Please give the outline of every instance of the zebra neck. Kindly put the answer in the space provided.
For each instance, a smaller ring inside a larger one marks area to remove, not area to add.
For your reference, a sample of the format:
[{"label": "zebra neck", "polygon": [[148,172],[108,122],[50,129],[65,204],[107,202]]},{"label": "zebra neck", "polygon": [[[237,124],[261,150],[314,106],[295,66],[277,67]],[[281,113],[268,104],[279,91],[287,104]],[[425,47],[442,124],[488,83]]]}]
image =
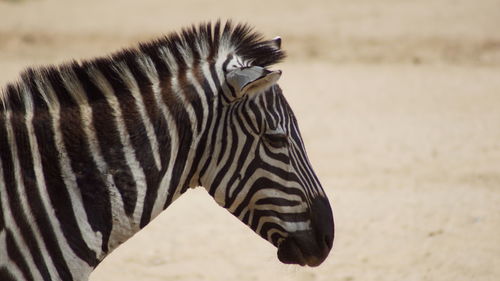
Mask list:
[{"label": "zebra neck", "polygon": [[[199,185],[198,176],[210,157],[205,148],[213,145],[211,131],[219,111],[217,94],[220,88],[208,69],[214,66],[199,62],[194,66],[173,68],[159,55],[136,54],[121,60],[96,60],[92,62],[27,71],[20,83],[7,88],[8,100],[4,100],[0,113],[0,192],[2,213],[10,219],[4,223],[5,232],[14,238],[24,254],[32,252],[38,258],[49,252],[60,265],[47,265],[49,271],[56,267],[60,276],[80,274],[85,275],[107,255],[147,224],[188,188]],[[26,242],[20,232],[21,228],[27,236]],[[77,268],[87,268],[81,272]]]},{"label": "zebra neck", "polygon": [[[139,70],[132,75],[124,75],[122,80],[128,79],[133,82],[122,82],[128,86],[122,94],[124,99],[128,96],[131,100],[120,103],[129,106],[123,111],[128,114],[122,116],[130,141],[123,146],[125,165],[130,167],[128,172],[129,184],[115,190],[109,189],[113,214],[121,214],[114,217],[109,242],[109,250],[113,249],[147,224],[190,187],[195,187],[199,185],[198,175],[209,158],[206,149],[211,139],[210,131],[214,124],[214,115],[218,100],[215,94],[219,92],[212,78],[205,75],[208,71],[209,65],[205,64],[179,69],[172,73],[171,68],[168,73],[163,58],[145,56],[135,61]],[[118,68],[127,74],[127,67],[131,69],[130,64]]]}]

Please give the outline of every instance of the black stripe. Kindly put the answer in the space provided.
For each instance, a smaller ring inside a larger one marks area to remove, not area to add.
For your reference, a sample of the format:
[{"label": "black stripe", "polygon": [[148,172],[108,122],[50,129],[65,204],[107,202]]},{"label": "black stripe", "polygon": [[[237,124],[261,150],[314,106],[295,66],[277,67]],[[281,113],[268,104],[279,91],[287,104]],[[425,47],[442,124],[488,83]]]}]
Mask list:
[{"label": "black stripe", "polygon": [[[223,111],[222,121],[217,125],[222,126],[221,141],[220,145],[221,149],[219,151],[219,155],[216,157],[217,161],[217,165],[219,165],[222,160],[227,148],[228,136],[228,129],[230,121],[231,112],[231,108],[227,109]],[[218,130],[219,128],[215,129]]]},{"label": "black stripe", "polygon": [[[81,115],[77,106],[71,107],[69,104],[74,102],[65,101],[67,109],[62,108],[60,112],[60,127],[66,151],[71,163],[71,167],[75,175],[77,184],[81,195],[84,208],[90,225],[94,231],[100,231],[102,235],[102,251],[108,252],[108,242],[112,227],[112,222],[111,207],[109,191],[106,187],[105,178],[98,170],[92,158],[88,142],[81,121]],[[71,95],[63,85],[63,81],[59,73],[55,72],[48,76],[53,88],[58,97],[66,97]]]},{"label": "black stripe", "polygon": [[171,114],[174,118],[178,132],[179,144],[178,152],[172,171],[172,179],[169,184],[168,191],[169,192],[163,208],[165,209],[171,204],[176,192],[175,188],[182,184],[181,190],[185,190],[188,183],[180,183],[180,179],[185,168],[188,156],[193,139],[193,133],[191,129],[189,116],[184,106],[171,90],[170,83],[165,83],[166,88],[162,87],[162,95],[164,104],[167,106]]},{"label": "black stripe", "polygon": [[[255,181],[249,189],[247,194],[244,195],[245,197],[240,203],[233,213],[235,216],[239,216],[245,207],[250,205],[250,201],[251,201],[254,194],[263,189],[274,189],[279,190],[286,194],[295,195],[301,198],[301,200],[305,200],[305,195],[299,189],[295,188],[291,188],[283,185],[279,183],[267,178],[261,177]],[[247,185],[248,180],[259,166],[260,165],[253,165],[251,164],[247,170],[247,172],[234,192],[240,196],[243,196],[240,191]],[[261,163],[260,168],[261,168],[272,173],[276,173],[276,171],[270,170],[270,166],[263,167]],[[286,173],[285,170],[281,172]]]},{"label": "black stripe", "polygon": [[215,25],[214,24],[213,35],[213,40],[212,51],[210,55],[210,58],[215,58],[218,53],[220,46],[220,34],[221,36],[220,28],[221,26],[220,21],[217,21]]},{"label": "black stripe", "polygon": [[[165,172],[168,167],[168,163],[170,159],[170,151],[171,141],[168,132],[169,131],[168,124],[164,117],[160,112],[160,109],[157,107],[152,86],[152,83],[138,64],[136,59],[129,59],[127,62],[128,66],[136,81],[140,90],[146,111],[154,129],[155,135],[157,139],[159,147],[160,160],[162,167],[161,171],[157,171],[156,167],[150,169],[144,166],[145,160],[144,155],[140,155],[139,160],[145,172],[147,184],[147,187],[140,224],[141,228],[145,226],[151,219],[153,207],[156,199],[158,195],[158,191],[161,177]],[[151,75],[157,75],[157,73],[151,73]],[[150,160],[154,160],[152,156]]]},{"label": "black stripe", "polygon": [[[172,170],[172,178],[167,189],[169,192],[163,208],[167,208],[171,203],[176,192],[175,188],[178,187],[185,165],[192,141],[193,133],[191,130],[189,117],[182,103],[172,93],[170,80],[172,74],[164,62],[158,50],[154,51],[148,49],[149,53],[154,63],[160,78],[160,85],[162,101],[167,107],[169,111],[174,118],[178,132],[179,145],[177,157],[174,162],[174,166]],[[186,183],[182,183],[181,190],[186,190]]]},{"label": "black stripe", "polygon": [[[132,216],[137,202],[137,187],[131,170],[126,161],[123,145],[121,141],[117,122],[123,122],[114,118],[114,111],[108,102],[100,104],[92,104],[93,110],[94,125],[97,137],[101,147],[102,154],[109,167],[111,173],[122,198],[125,212],[128,216]],[[129,133],[130,139],[133,146],[132,135],[134,131],[127,127],[136,119],[138,114],[133,105],[134,100],[129,91],[110,64],[102,63],[96,65],[106,80],[111,86],[114,92],[109,95],[115,95],[119,102],[126,129]],[[94,91],[104,95],[98,87],[92,83],[88,83],[90,91]],[[145,135],[145,128],[142,126],[136,129]]]},{"label": "black stripe", "polygon": [[303,147],[300,142],[298,145],[291,145],[294,149],[294,155],[292,155],[293,164],[301,168],[296,172],[301,176],[307,178],[308,186],[307,184],[308,189],[309,187],[321,189],[320,182],[311,166],[306,153],[304,145]]},{"label": "black stripe", "polygon": [[[269,144],[265,141],[263,140],[261,141],[262,147],[267,157],[271,158],[272,159],[283,163],[284,164],[288,165],[290,161],[290,159],[289,155],[285,154],[286,153],[278,152],[276,153],[271,150],[268,146],[274,146],[271,144]],[[288,150],[288,147],[283,148]]]},{"label": "black stripe", "polygon": [[[33,124],[41,160],[45,182],[50,201],[57,219],[60,223],[61,228],[64,235],[75,255],[91,266],[96,266],[98,262],[96,257],[96,253],[92,251],[84,241],[75,216],[72,206],[69,193],[61,175],[61,168],[57,152],[52,124],[53,121],[44,103],[35,103],[34,111]],[[34,97],[41,96],[31,80],[30,88]]]},{"label": "black stripe", "polygon": [[[136,160],[138,161],[142,168],[146,178],[146,191],[152,186],[158,185],[159,181],[159,171],[156,166],[151,145],[147,136],[147,131],[138,108],[135,100],[126,82],[122,80],[121,76],[117,73],[114,73],[115,78],[111,84],[119,101],[120,107],[125,125],[130,138],[130,142],[132,146]],[[134,186],[129,185],[129,190],[131,197],[124,197],[126,214],[131,217],[137,204],[138,187],[134,182]],[[135,191],[132,193],[132,189]],[[131,78],[136,79],[136,77]]]},{"label": "black stripe", "polygon": [[[232,192],[231,188],[237,180],[242,178],[242,175],[245,171],[242,170],[243,165],[247,160],[251,151],[252,145],[255,141],[255,139],[253,135],[249,133],[243,125],[241,120],[239,114],[236,113],[234,122],[238,124],[238,128],[242,129],[242,133],[235,132],[234,136],[235,135],[242,136],[245,141],[238,157],[236,158],[229,158],[228,167],[236,165],[235,173],[231,175],[226,187],[226,197],[225,202],[230,202],[234,201],[234,197],[238,197],[238,193]],[[242,111],[237,109],[236,112],[240,112]],[[230,199],[232,193],[233,200]],[[240,109],[245,107],[241,106],[240,105]],[[243,103],[239,104],[242,105]]]},{"label": "black stripe", "polygon": [[170,50],[174,57],[176,61],[177,65],[177,70],[176,74],[180,93],[171,93],[174,94],[180,94],[184,95],[186,101],[191,104],[195,113],[196,121],[197,132],[200,133],[203,119],[203,110],[200,98],[196,90],[190,82],[188,81],[187,76],[188,67],[196,68],[196,60],[194,65],[188,66],[178,47],[180,47],[177,45],[171,46]]},{"label": "black stripe", "polygon": [[249,225],[249,220],[251,211],[247,209],[247,210],[242,220],[241,221],[245,224]]},{"label": "black stripe", "polygon": [[[187,158],[190,150],[193,138],[193,133],[191,130],[190,126],[186,126],[189,122],[188,115],[184,107],[180,104],[171,103],[167,103],[168,106],[173,116],[179,116],[175,120],[179,135],[179,148],[178,152],[172,171],[172,179],[167,190],[169,193],[163,208],[166,209],[172,202],[174,196],[176,192],[175,188],[179,186],[181,176],[183,172],[186,167]],[[181,190],[186,190],[188,182],[182,183]]]},{"label": "black stripe", "polygon": [[[212,133],[210,137],[210,143],[208,155],[212,156],[214,154],[217,137],[217,132],[221,121],[223,109],[223,105],[221,99],[217,99],[217,103],[214,110],[210,112],[209,116],[215,114],[214,126],[210,129]],[[221,86],[218,78],[216,73],[215,64],[211,63],[209,68],[210,70],[210,75],[209,80],[211,78],[216,88],[216,92],[212,93],[214,98],[217,96],[223,96]],[[205,163],[203,164],[199,175],[201,179],[205,174],[211,162],[213,157],[208,157]],[[205,80],[205,84],[209,84],[207,80]],[[204,86],[209,88],[208,85]],[[214,104],[211,101],[210,104]]]},{"label": "black stripe", "polygon": [[[151,112],[154,107],[157,118],[150,116],[158,139],[159,149],[162,165],[162,169],[158,175],[159,182],[168,168],[172,152],[171,141],[169,133],[171,130],[165,117],[159,113],[160,109],[156,107],[156,102],[161,103],[165,101],[163,99],[156,101],[153,97],[154,93],[152,87],[151,81],[141,72],[137,70],[137,79],[146,102],[146,98],[151,104]],[[152,75],[157,75],[160,91],[159,96],[169,95],[170,83],[170,71],[167,66],[160,57],[157,49],[148,51],[157,72]],[[151,219],[153,208],[158,195],[159,183],[155,185],[149,186],[146,193],[145,202],[140,224],[141,227],[145,226]],[[131,69],[135,69],[135,67],[131,67]],[[149,94],[152,97],[148,98]],[[139,77],[144,76],[143,79]]]},{"label": "black stripe", "polygon": [[7,268],[3,267],[0,267],[0,280],[5,281],[17,281],[13,278],[15,277],[11,275]]},{"label": "black stripe", "polygon": [[[21,253],[13,235],[10,231],[6,231],[6,235],[5,239],[7,251],[7,253],[9,257],[16,265],[22,273],[25,280],[34,280],[33,276],[27,263],[24,256]],[[1,280],[3,281],[3,277],[0,281]]]},{"label": "black stripe", "polygon": [[307,166],[307,161],[305,164],[304,162],[300,163],[298,162],[302,159],[297,159],[297,150],[292,149],[291,152],[291,158],[290,156],[292,166],[293,166],[295,171],[295,175],[300,179],[301,183],[305,190],[308,187],[314,186],[313,182],[311,180],[310,173],[306,170],[308,165]]},{"label": "black stripe", "polygon": [[283,221],[288,222],[305,222],[309,220],[309,216],[310,216],[309,212],[289,213],[285,213],[273,210],[258,209],[254,209],[254,215],[253,219],[252,224],[253,225],[257,226],[260,219],[265,216],[278,218]]},{"label": "black stripe", "polygon": [[178,68],[176,74],[178,75],[184,75],[187,68],[187,65],[181,52],[178,48],[183,48],[184,45],[182,41],[181,36],[178,35],[180,34],[173,34],[171,38],[168,39],[166,44],[168,49],[172,55],[176,63]]},{"label": "black stripe", "polygon": [[269,93],[276,96],[277,111],[278,109],[279,111],[281,116],[280,117],[282,125],[284,129],[290,131],[290,123],[293,118],[294,118],[292,113],[291,115],[291,109],[282,94],[281,90],[277,84],[270,89],[271,93]]},{"label": "black stripe", "polygon": [[[226,93],[223,93],[222,97],[226,98],[226,102],[229,102],[236,98],[236,90],[228,83],[226,83],[226,85],[230,91],[231,95],[232,96],[228,97],[227,98]],[[223,61],[222,67],[223,73],[226,75],[227,71],[227,66],[233,57],[232,53],[231,55],[230,53],[224,62]],[[226,80],[226,77],[225,78],[224,80]]]},{"label": "black stripe", "polygon": [[[232,139],[232,143],[229,149],[229,154],[227,160],[216,175],[213,182],[210,188],[209,193],[213,196],[215,195],[216,189],[227,175],[227,172],[229,168],[233,163],[238,145],[238,136],[230,117],[234,116],[234,108],[231,108],[228,112],[227,110],[226,122],[224,122],[223,130],[226,134],[223,133],[222,137],[221,150],[218,163],[219,164],[222,159],[223,154],[227,151],[228,148],[225,140],[228,138],[227,132],[229,127],[233,133],[231,135]],[[227,199],[229,198],[229,189],[227,187],[225,197],[226,197],[225,208],[229,206]]]},{"label": "black stripe", "polygon": [[260,134],[259,129],[254,122],[250,116],[249,111],[251,110],[250,107],[249,103],[246,103],[246,108],[245,106],[244,110],[241,110],[241,117],[250,129],[251,133],[256,134]]},{"label": "black stripe", "polygon": [[[195,114],[196,120],[196,129],[197,133],[201,133],[201,129],[204,121],[205,121],[203,117],[203,106],[200,97],[195,88],[192,84],[186,84],[183,91],[182,91],[187,97],[187,101],[191,104]],[[185,83],[188,83],[187,79]]]},{"label": "black stripe", "polygon": [[[4,212],[3,209],[7,207],[5,205],[4,207],[0,200],[0,234],[5,228]],[[1,122],[1,118],[0,120]],[[0,164],[1,166],[1,162]],[[0,198],[1,200],[1,196]]]},{"label": "black stripe", "polygon": [[252,111],[255,117],[257,126],[257,131],[260,133],[262,133],[265,127],[265,122],[261,115],[262,114],[258,106],[255,102],[250,102],[248,105],[250,110]]},{"label": "black stripe", "polygon": [[[271,243],[276,246],[278,246],[278,242],[279,240],[285,238],[278,232],[274,232],[271,236]],[[261,233],[263,231],[269,232],[271,229],[268,228],[268,224],[265,224],[266,225],[263,225]],[[264,228],[265,227],[267,228]]]},{"label": "black stripe", "polygon": [[73,280],[70,271],[59,246],[53,229],[46,211],[43,205],[39,188],[34,170],[34,163],[32,157],[32,153],[29,140],[28,133],[24,117],[16,114],[12,118],[13,129],[18,150],[18,159],[20,163],[23,183],[25,187],[28,203],[44,242],[51,259],[54,263],[61,279],[66,280]]},{"label": "black stripe", "polygon": [[[289,232],[280,225],[272,222],[265,222],[261,227],[260,233],[257,233],[260,235],[266,239],[267,239],[268,233],[272,230],[277,230],[282,232],[283,233],[287,233]],[[271,241],[273,245],[277,246],[277,243],[280,238],[284,238],[281,234],[277,233],[274,233],[271,237]],[[256,230],[257,225],[251,227],[255,232]]]},{"label": "black stripe", "polygon": [[273,128],[277,128],[278,124],[280,124],[281,119],[279,115],[278,114],[279,108],[276,106],[275,101],[276,95],[273,95],[270,89],[265,92],[265,93],[260,96],[263,97],[261,101],[265,101],[265,107],[263,102],[262,104],[263,106],[263,112],[265,116],[268,123],[271,123]]},{"label": "black stripe", "polygon": [[[206,126],[204,131],[201,136],[196,149],[195,155],[191,169],[187,177],[188,181],[193,177],[195,173],[201,165],[201,159],[203,155],[207,148],[208,133],[213,129],[208,127],[211,126],[213,115],[213,106],[212,101],[214,97],[214,94],[211,89],[206,78],[201,83],[205,97],[207,100],[207,118],[205,121]],[[188,186],[185,186],[181,193],[185,192]],[[201,102],[199,106],[201,107]]]},{"label": "black stripe", "polygon": [[[23,206],[20,197],[21,198],[16,187],[17,185],[14,174],[14,164],[11,153],[12,149],[9,144],[7,137],[6,123],[8,122],[2,113],[0,121],[0,151],[4,152],[0,154],[4,176],[4,180],[6,185],[7,197],[9,202],[12,218],[18,226],[22,238],[27,246],[40,273],[44,280],[50,280],[50,276],[42,255],[41,250],[37,242],[33,233],[34,230],[29,225],[28,220],[23,211]],[[29,206],[24,206],[26,208]]]},{"label": "black stripe", "polygon": [[194,26],[191,26],[191,28],[183,30],[182,35],[183,38],[186,43],[185,48],[190,50],[192,55],[191,58],[192,58],[194,62],[193,66],[199,63],[201,57],[197,49],[197,42],[198,42],[202,39],[207,39],[203,37],[203,27],[199,27],[200,31],[198,33]]},{"label": "black stripe", "polygon": [[[14,85],[10,84],[6,86],[6,90],[4,96],[9,98],[4,100],[4,106],[9,110],[13,111],[22,110],[24,107],[23,101],[19,91],[19,88]],[[0,107],[0,110],[3,110],[3,107]],[[0,95],[4,94],[0,92]],[[0,101],[2,100],[0,97]]]},{"label": "black stripe", "polygon": [[113,114],[113,110],[107,101],[101,89],[96,86],[90,76],[87,69],[87,71],[76,72],[87,94],[98,97],[99,102],[95,102],[91,103],[93,124],[97,140],[101,149],[101,153],[108,167],[109,171],[113,178],[114,183],[124,201],[124,208],[127,214],[131,215],[133,213],[136,196],[135,182],[133,178],[132,173],[126,162],[118,128]]}]

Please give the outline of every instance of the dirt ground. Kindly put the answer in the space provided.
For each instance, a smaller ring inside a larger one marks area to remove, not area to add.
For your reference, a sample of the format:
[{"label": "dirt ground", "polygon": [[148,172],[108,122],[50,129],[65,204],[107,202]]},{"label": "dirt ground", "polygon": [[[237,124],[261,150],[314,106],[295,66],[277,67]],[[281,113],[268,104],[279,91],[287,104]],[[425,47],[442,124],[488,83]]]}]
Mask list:
[{"label": "dirt ground", "polygon": [[105,54],[193,23],[221,18],[247,22],[269,37],[282,36],[289,58],[277,67],[283,70],[281,85],[298,118],[311,161],[332,202],[336,221],[336,240],[330,257],[319,268],[304,268],[279,264],[274,248],[216,204],[202,188],[189,191],[145,229],[109,256],[91,276],[91,281],[136,280],[344,280],[500,280],[500,0],[432,0],[410,1],[387,0],[233,1],[186,1],[124,1],[0,0],[0,86],[15,79],[20,71],[29,65],[54,63]]}]

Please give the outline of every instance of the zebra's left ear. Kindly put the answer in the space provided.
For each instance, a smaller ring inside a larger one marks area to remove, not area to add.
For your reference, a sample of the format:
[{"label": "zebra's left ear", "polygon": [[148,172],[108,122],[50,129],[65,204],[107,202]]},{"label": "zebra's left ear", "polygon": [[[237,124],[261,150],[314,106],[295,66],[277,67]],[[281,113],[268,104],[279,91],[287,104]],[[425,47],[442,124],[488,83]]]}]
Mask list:
[{"label": "zebra's left ear", "polygon": [[276,83],[279,79],[281,75],[281,70],[270,71],[262,67],[256,66],[250,66],[252,67],[247,67],[235,69],[229,72],[226,77],[228,83],[234,90],[237,98],[240,98],[247,94],[252,94],[262,92],[266,90]]}]

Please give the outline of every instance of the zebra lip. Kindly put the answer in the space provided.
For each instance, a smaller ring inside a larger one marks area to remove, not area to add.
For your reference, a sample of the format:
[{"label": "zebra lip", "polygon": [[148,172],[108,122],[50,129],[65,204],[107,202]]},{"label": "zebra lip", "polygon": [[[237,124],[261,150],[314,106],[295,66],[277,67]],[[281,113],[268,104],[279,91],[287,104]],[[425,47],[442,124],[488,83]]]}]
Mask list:
[{"label": "zebra lip", "polygon": [[282,242],[278,247],[278,258],[282,263],[287,264],[298,264],[302,266],[304,266],[307,264],[303,254],[302,253],[302,252],[293,238],[288,238]]},{"label": "zebra lip", "polygon": [[308,237],[311,237],[310,232],[305,233],[301,233],[297,235],[297,233],[285,239],[278,247],[278,258],[282,263],[289,264],[297,264],[303,266],[307,265],[313,267],[319,266],[324,260],[328,254],[328,251],[324,252],[318,251],[316,247],[314,242],[309,241]]}]

